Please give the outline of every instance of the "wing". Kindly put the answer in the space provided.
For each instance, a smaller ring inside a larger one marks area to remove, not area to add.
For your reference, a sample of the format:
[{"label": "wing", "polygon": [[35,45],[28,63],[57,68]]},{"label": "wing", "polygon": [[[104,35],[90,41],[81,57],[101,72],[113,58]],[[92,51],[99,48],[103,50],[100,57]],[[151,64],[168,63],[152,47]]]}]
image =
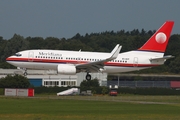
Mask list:
[{"label": "wing", "polygon": [[103,70],[104,64],[106,62],[116,59],[122,47],[122,45],[121,47],[118,43],[116,46],[112,51],[109,58],[106,58],[102,60],[93,62],[90,62],[82,64],[78,64],[76,65],[76,69],[82,71],[83,70],[89,72],[95,71],[95,72]]}]

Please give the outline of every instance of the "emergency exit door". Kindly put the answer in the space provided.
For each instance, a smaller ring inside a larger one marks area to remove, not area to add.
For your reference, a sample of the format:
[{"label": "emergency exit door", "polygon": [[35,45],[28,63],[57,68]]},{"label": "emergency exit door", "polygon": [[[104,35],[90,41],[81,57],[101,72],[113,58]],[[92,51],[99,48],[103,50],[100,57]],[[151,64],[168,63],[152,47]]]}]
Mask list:
[{"label": "emergency exit door", "polygon": [[28,60],[29,62],[33,62],[34,58],[34,52],[30,51],[28,54]]},{"label": "emergency exit door", "polygon": [[133,66],[136,67],[138,66],[138,57],[134,57]]}]

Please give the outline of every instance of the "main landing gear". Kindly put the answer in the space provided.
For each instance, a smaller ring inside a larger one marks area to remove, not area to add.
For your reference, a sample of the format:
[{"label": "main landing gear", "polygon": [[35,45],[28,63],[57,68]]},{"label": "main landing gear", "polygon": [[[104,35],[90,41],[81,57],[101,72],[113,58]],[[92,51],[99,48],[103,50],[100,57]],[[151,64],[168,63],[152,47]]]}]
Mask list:
[{"label": "main landing gear", "polygon": [[27,69],[25,68],[17,67],[18,70],[22,70],[21,76],[23,74],[25,76],[27,76]]},{"label": "main landing gear", "polygon": [[90,81],[91,80],[91,76],[88,72],[86,75],[86,80]]}]

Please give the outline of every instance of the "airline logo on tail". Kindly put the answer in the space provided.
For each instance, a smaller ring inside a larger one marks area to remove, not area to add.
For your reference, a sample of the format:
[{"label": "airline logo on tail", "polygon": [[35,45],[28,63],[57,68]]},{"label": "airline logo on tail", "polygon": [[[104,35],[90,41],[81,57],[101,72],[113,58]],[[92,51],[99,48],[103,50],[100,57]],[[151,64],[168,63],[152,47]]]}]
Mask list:
[{"label": "airline logo on tail", "polygon": [[174,23],[174,21],[166,21],[154,34],[142,47],[137,50],[147,51],[162,52],[164,53],[166,49],[166,47],[168,43],[169,39]]}]

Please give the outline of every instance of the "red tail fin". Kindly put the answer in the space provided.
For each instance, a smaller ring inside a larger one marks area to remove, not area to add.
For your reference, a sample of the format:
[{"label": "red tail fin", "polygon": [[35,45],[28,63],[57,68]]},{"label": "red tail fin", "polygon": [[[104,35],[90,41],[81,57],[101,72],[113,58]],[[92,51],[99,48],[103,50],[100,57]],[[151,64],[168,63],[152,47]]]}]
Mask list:
[{"label": "red tail fin", "polygon": [[153,51],[161,52],[165,52],[167,44],[168,44],[169,39],[174,23],[174,21],[167,21],[155,32],[157,33],[154,33],[152,37],[140,48],[137,50]]}]

